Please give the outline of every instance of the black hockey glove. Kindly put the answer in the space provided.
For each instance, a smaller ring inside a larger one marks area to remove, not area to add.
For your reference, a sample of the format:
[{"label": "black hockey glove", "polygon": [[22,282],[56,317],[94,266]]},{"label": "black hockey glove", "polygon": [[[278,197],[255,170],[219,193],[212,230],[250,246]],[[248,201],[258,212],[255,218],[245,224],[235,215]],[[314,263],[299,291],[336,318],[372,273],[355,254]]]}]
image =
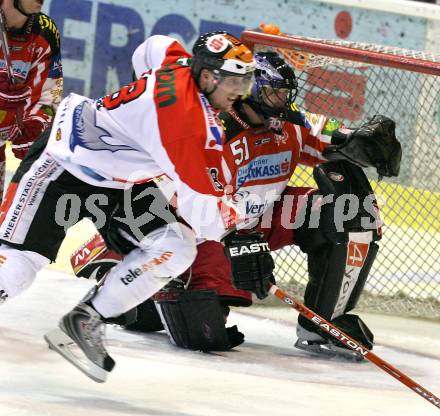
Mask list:
[{"label": "black hockey glove", "polygon": [[329,160],[338,160],[345,159],[361,167],[366,167],[371,166],[375,167],[380,176],[398,176],[402,154],[401,146],[395,135],[395,122],[386,116],[380,115],[376,115],[360,127],[349,134],[344,134],[338,130],[333,133],[332,142],[343,143],[336,146],[330,146],[324,150],[323,155]]},{"label": "black hockey glove", "polygon": [[224,239],[225,249],[225,254],[230,260],[232,272],[232,279],[233,283],[236,288],[253,292],[260,299],[267,297],[270,283],[276,283],[273,274],[274,264],[268,244],[263,238],[262,233],[239,234],[235,232],[230,234]]}]

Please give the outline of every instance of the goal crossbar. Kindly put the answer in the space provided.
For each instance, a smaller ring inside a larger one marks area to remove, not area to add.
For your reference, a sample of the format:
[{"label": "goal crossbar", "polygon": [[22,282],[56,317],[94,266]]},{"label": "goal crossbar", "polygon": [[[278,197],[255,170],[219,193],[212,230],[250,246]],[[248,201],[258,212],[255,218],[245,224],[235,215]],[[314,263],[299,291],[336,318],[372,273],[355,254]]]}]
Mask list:
[{"label": "goal crossbar", "polygon": [[310,40],[292,36],[282,36],[269,34],[253,31],[243,31],[241,35],[241,40],[249,46],[252,47],[257,44],[262,44],[278,48],[283,48],[300,50],[304,50],[319,55],[324,55],[340,59],[341,55],[350,60],[366,64],[372,64],[422,73],[431,75],[440,76],[440,59],[438,62],[403,56],[365,50],[356,49],[345,46],[326,43],[315,40]]}]

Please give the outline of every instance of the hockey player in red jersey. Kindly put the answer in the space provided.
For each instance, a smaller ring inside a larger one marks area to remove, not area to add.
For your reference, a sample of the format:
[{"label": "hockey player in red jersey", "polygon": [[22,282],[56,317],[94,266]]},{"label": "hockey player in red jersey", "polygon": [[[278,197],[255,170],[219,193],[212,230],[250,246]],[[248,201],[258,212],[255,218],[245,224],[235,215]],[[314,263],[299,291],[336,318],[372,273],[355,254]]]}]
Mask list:
[{"label": "hockey player in red jersey", "polygon": [[[12,151],[17,158],[22,159],[34,141],[44,133],[49,134],[51,124],[58,105],[61,99],[63,85],[60,46],[60,34],[54,21],[48,16],[40,12],[43,5],[43,0],[3,0],[0,7],[4,25],[6,42],[9,49],[6,57],[2,46],[0,53],[1,66],[0,72],[0,201],[3,196],[3,187],[5,164],[5,145],[8,140],[12,143]],[[11,73],[8,72],[8,65],[11,65]]]},{"label": "hockey player in red jersey", "polygon": [[[220,114],[226,134],[223,170],[230,189],[231,200],[245,211],[248,229],[232,233],[224,239],[224,245],[214,241],[199,243],[196,261],[180,278],[185,283],[185,287],[174,284],[154,297],[161,311],[162,324],[155,312],[154,305],[149,301],[138,307],[136,321],[126,326],[130,329],[145,331],[161,329],[163,322],[174,344],[186,348],[207,350],[231,348],[244,340],[235,327],[225,329],[223,315],[227,315],[229,306],[248,306],[252,303],[250,291],[263,299],[267,294],[267,284],[272,278],[273,263],[266,253],[253,253],[251,244],[268,242],[271,251],[295,244],[307,253],[310,277],[305,296],[306,305],[333,322],[370,349],[373,341],[372,334],[359,317],[348,313],[356,304],[377,251],[380,234],[373,192],[361,168],[356,165],[377,167],[379,173],[388,176],[397,175],[400,158],[400,146],[394,136],[394,122],[379,115],[356,131],[342,128],[341,123],[323,116],[308,114],[298,110],[294,103],[297,85],[293,71],[274,53],[258,53],[255,85],[251,96],[235,104],[231,112]],[[75,274],[85,277],[92,275],[99,280],[119,259],[105,248],[104,240],[99,235],[71,256]],[[311,352],[357,358],[350,350],[335,344],[306,320],[299,317],[296,346]],[[350,193],[366,204],[348,221],[339,221],[335,210],[336,198],[327,206],[321,202],[332,194],[336,197]],[[319,189],[291,187],[288,183],[298,163],[315,166],[314,173]],[[318,227],[312,224],[322,210]],[[327,158],[340,160],[326,162]]]},{"label": "hockey player in red jersey", "polygon": [[[107,276],[104,285],[95,288],[70,312],[61,319],[59,328],[45,335],[49,345],[94,380],[103,382],[115,363],[103,346],[104,322],[110,322],[152,296],[172,278],[182,274],[192,263],[196,254],[196,236],[219,241],[242,216],[225,195],[221,164],[222,160],[223,130],[217,116],[218,110],[229,111],[235,99],[249,92],[255,64],[251,51],[236,38],[223,31],[202,35],[195,43],[192,56],[173,38],[157,35],[146,40],[144,44],[147,55],[145,73],[136,81],[107,96],[94,100],[71,93],[60,104],[47,145],[37,152],[38,141],[32,149],[32,155],[24,159],[13,179],[2,207],[0,233],[2,266],[0,270],[0,299],[5,301],[18,295],[31,285],[38,271],[55,259],[68,227],[85,217],[93,217],[98,230],[115,229],[107,243],[125,257]],[[173,180],[180,215],[186,223],[179,219],[151,179],[166,176]],[[76,357],[68,346],[73,343],[79,347],[81,358]]]}]

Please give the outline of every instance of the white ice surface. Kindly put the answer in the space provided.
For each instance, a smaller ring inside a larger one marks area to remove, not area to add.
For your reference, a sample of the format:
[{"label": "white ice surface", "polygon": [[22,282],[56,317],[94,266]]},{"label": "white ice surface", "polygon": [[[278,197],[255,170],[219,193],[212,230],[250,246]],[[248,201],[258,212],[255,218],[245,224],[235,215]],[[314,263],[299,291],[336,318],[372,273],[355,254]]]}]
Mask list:
[{"label": "white ice surface", "polygon": [[[91,284],[52,270],[44,270],[38,277],[34,285],[24,294],[0,307],[0,416],[105,416],[122,415],[185,416],[274,415],[340,416],[344,414],[358,416],[421,416],[440,415],[439,410],[370,362],[359,364],[313,358],[294,348],[296,312],[289,308],[248,308],[242,313],[232,312],[229,324],[237,324],[246,337],[246,343],[230,352],[206,354],[181,350],[170,345],[165,334],[138,335],[113,328],[108,329],[108,349],[118,363],[106,384],[98,384],[90,380],[58,355],[48,349],[42,337],[49,330],[55,327],[59,318],[76,304]],[[370,315],[364,318],[374,330],[377,342],[375,352],[436,395],[440,395],[440,325],[436,323]]]}]

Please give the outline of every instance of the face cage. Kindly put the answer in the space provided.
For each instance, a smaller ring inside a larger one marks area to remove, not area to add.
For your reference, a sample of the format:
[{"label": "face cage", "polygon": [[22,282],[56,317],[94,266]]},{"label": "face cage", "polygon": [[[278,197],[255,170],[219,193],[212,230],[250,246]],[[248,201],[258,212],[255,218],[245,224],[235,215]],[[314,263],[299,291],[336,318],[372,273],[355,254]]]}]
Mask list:
[{"label": "face cage", "polygon": [[[265,115],[272,117],[276,117],[281,119],[285,119],[289,110],[291,106],[295,101],[298,93],[297,82],[273,81],[271,82],[258,80],[257,79],[256,84],[259,103]],[[266,92],[265,93],[266,87],[271,88],[274,94],[278,97],[276,91],[279,89],[288,89],[289,92],[287,97],[283,106],[279,108],[274,108],[269,104],[270,100]],[[265,100],[265,95],[267,99]]]}]

